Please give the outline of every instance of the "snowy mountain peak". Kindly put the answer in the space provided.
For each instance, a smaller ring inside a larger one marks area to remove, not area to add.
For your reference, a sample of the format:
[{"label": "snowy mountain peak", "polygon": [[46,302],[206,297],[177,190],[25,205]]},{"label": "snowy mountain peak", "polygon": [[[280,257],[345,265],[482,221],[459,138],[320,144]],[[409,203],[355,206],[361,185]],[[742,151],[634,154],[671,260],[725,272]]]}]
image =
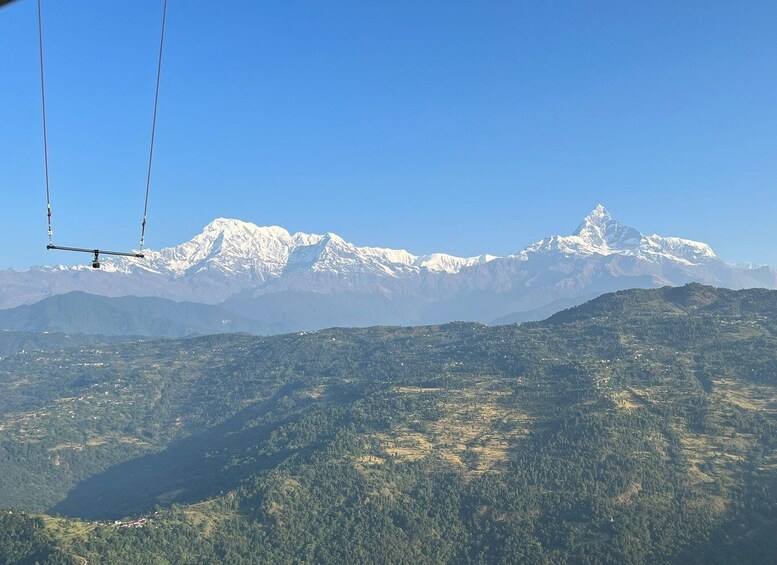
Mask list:
[{"label": "snowy mountain peak", "polygon": [[[392,277],[405,273],[425,271],[436,273],[456,274],[468,268],[488,263],[497,257],[488,255],[466,258],[440,253],[416,256],[404,250],[370,247],[358,247],[332,232],[324,234],[291,233],[279,226],[262,226],[236,219],[220,217],[212,221],[197,235],[183,244],[158,251],[148,251],[144,262],[120,259],[105,262],[105,271],[130,273],[139,271],[161,274],[175,278],[190,277],[196,274],[241,279],[239,285],[259,285],[292,272],[328,273],[337,274],[374,273]],[[571,236],[556,235],[537,242],[511,257],[526,260],[539,254],[555,253],[570,257],[580,257],[620,255],[636,256],[651,262],[670,262],[693,265],[719,260],[712,249],[706,244],[674,237],[644,236],[637,230],[616,221],[602,204],[598,204],[582,221]]]},{"label": "snowy mountain peak", "polygon": [[538,254],[557,253],[572,257],[609,256],[613,255],[632,256],[654,263],[662,263],[666,262],[684,265],[697,265],[711,262],[720,261],[712,249],[704,243],[675,237],[664,237],[656,235],[645,236],[636,229],[625,225],[614,219],[603,205],[599,204],[588,214],[570,236],[553,236],[542,240],[526,248],[515,257],[526,260]]},{"label": "snowy mountain peak", "polygon": [[595,207],[584,219],[581,224],[581,228],[584,224],[603,225],[612,220],[612,216],[603,204],[599,203]]},{"label": "snowy mountain peak", "polygon": [[286,239],[291,237],[288,231],[281,227],[277,226],[268,226],[264,227],[248,222],[236,219],[224,218],[218,218],[209,223],[205,227],[200,235],[217,235],[222,234],[228,238],[238,238],[269,237],[282,238]]},{"label": "snowy mountain peak", "polygon": [[623,249],[634,248],[640,244],[643,235],[637,230],[624,225],[613,219],[611,215],[603,205],[598,204],[583,220],[573,235],[581,238],[588,244],[600,248],[610,248]]},{"label": "snowy mountain peak", "polygon": [[[147,249],[145,260],[106,257],[99,272],[86,266],[34,268],[24,272],[0,271],[0,307],[10,307],[75,290],[110,296],[137,295],[218,303],[248,291],[251,296],[284,292],[327,293],[343,292],[377,293],[384,298],[402,296],[420,300],[412,309],[425,301],[446,304],[472,293],[473,301],[467,308],[483,305],[504,295],[506,311],[485,309],[491,318],[544,305],[536,296],[557,300],[589,291],[602,281],[607,289],[621,284],[675,284],[691,280],[720,285],[777,287],[777,273],[767,267],[756,268],[732,267],[721,261],[707,244],[680,238],[644,234],[615,220],[604,206],[598,204],[570,235],[553,235],[504,258],[488,255],[466,258],[440,253],[417,256],[405,250],[354,245],[335,234],[291,233],[282,227],[259,225],[231,218],[217,218],[205,226],[201,232],[184,243],[156,251]],[[453,318],[443,317],[434,320],[467,319],[473,310],[467,310]],[[514,296],[524,296],[525,302],[514,302]]]},{"label": "snowy mountain peak", "polygon": [[220,217],[213,220],[203,228],[203,232],[222,231],[235,228],[239,228],[247,226],[251,226],[255,225],[238,219]]},{"label": "snowy mountain peak", "polygon": [[322,242],[327,245],[336,245],[341,246],[350,245],[343,238],[336,234],[332,232],[327,232],[323,237]]}]

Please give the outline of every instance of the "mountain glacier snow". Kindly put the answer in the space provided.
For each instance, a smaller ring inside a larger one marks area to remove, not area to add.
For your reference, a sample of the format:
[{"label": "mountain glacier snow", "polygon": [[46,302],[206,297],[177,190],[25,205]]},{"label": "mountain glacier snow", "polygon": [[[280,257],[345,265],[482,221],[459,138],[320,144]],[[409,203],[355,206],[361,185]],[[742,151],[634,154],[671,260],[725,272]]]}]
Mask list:
[{"label": "mountain glacier snow", "polygon": [[86,266],[66,267],[62,266],[0,271],[0,308],[12,308],[76,290],[108,297],[130,296],[153,297],[215,305],[266,324],[268,333],[337,325],[411,324],[466,320],[487,322],[520,321],[541,317],[609,291],[635,287],[652,287],[696,282],[732,288],[762,287],[777,288],[777,273],[770,267],[726,264],[705,243],[679,238],[644,234],[615,220],[602,205],[597,205],[571,235],[553,235],[504,258],[486,254],[466,258],[440,253],[418,256],[404,250],[357,246],[332,233],[322,234],[291,233],[278,226],[263,227],[239,220],[219,218],[207,225],[200,234],[178,246],[147,252],[145,261],[123,258],[103,260],[103,269],[95,272]]}]

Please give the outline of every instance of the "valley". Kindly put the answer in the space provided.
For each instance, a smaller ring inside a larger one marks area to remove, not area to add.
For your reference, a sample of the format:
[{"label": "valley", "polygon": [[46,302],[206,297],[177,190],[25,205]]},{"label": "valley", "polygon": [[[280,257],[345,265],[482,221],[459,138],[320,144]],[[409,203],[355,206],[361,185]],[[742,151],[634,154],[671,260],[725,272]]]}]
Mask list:
[{"label": "valley", "polygon": [[[8,528],[25,529],[31,547],[50,552],[50,563],[74,554],[93,563],[230,561],[371,562],[377,554],[392,562],[696,562],[769,561],[775,553],[777,514],[777,293],[764,290],[736,291],[690,286],[611,293],[540,322],[492,327],[470,323],[402,328],[334,329],[269,337],[226,335],[21,354],[0,360],[0,501],[14,513],[2,516]],[[111,521],[132,522],[145,517],[143,528],[115,528]]]}]

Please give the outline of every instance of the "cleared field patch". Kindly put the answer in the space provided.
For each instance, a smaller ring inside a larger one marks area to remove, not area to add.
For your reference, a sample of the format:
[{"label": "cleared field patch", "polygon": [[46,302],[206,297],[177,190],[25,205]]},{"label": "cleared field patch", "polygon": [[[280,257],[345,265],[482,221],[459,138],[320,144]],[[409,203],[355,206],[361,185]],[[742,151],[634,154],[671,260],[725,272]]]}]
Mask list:
[{"label": "cleared field patch", "polygon": [[380,438],[385,446],[385,452],[390,456],[405,460],[413,461],[421,459],[430,454],[434,450],[435,446],[425,434],[411,431],[406,428],[398,428],[393,436],[384,435]]},{"label": "cleared field patch", "polygon": [[0,431],[4,432],[18,440],[30,443],[38,443],[45,439],[47,434],[46,430],[50,417],[50,412],[46,410],[39,410],[35,411],[11,413],[6,415],[4,419],[0,422]]},{"label": "cleared field patch", "polygon": [[400,387],[396,387],[395,390],[396,392],[404,394],[409,394],[430,393],[439,392],[444,389],[436,387],[428,387],[406,386],[402,386]]},{"label": "cleared field patch", "polygon": [[59,518],[46,515],[36,515],[43,520],[45,527],[53,536],[57,540],[61,543],[67,545],[77,540],[85,540],[91,532],[99,526],[99,522],[92,522],[69,518]]},{"label": "cleared field patch", "polygon": [[716,514],[721,514],[725,512],[727,508],[727,500],[720,496],[704,495],[687,502],[689,507],[699,509],[705,509]]},{"label": "cleared field patch", "polygon": [[690,433],[686,430],[680,433],[680,440],[683,455],[688,463],[688,474],[691,484],[698,485],[708,484],[720,480],[723,485],[732,486],[747,455],[748,445],[752,444],[753,437],[748,434],[739,434],[735,437],[723,435],[714,435]]},{"label": "cleared field patch", "polygon": [[632,391],[628,390],[615,391],[610,395],[610,399],[614,402],[617,408],[625,410],[633,410],[641,406],[640,400]]},{"label": "cleared field patch", "polygon": [[386,433],[375,434],[372,439],[376,451],[359,459],[361,465],[379,465],[378,461],[390,458],[406,461],[416,461],[427,458],[435,459],[442,465],[464,468],[470,475],[501,470],[508,461],[510,451],[515,443],[528,434],[531,418],[512,407],[507,407],[504,401],[513,395],[511,391],[488,388],[484,383],[474,382],[471,387],[451,390],[432,387],[397,387],[392,393],[400,395],[422,395],[433,403],[425,413],[434,415],[413,420],[412,430],[409,426],[399,426]]},{"label": "cleared field patch", "polygon": [[238,516],[235,512],[224,510],[217,501],[208,500],[198,503],[189,505],[184,508],[183,513],[184,517],[193,525],[201,530],[204,536],[208,536],[219,526],[225,522]]},{"label": "cleared field patch", "polygon": [[743,409],[755,411],[762,411],[771,414],[777,414],[777,390],[773,387],[748,383],[748,384],[730,379],[714,379],[714,394],[724,401],[729,402]]},{"label": "cleared field patch", "polygon": [[88,448],[98,447],[112,443],[116,443],[149,447],[151,444],[130,436],[98,436],[87,439],[84,443],[62,443],[49,448],[49,451],[53,452],[65,450],[69,450],[82,451]]},{"label": "cleared field patch", "polygon": [[624,505],[633,504],[633,498],[637,496],[642,490],[642,485],[639,483],[631,483],[625,490],[616,496],[614,500],[617,504]]},{"label": "cleared field patch", "polygon": [[357,461],[362,464],[367,466],[374,465],[380,465],[385,464],[386,460],[383,458],[373,455],[362,455],[357,458]]},{"label": "cleared field patch", "polygon": [[304,398],[318,399],[322,397],[326,394],[326,387],[324,384],[313,387],[300,391],[297,393],[299,397]]}]

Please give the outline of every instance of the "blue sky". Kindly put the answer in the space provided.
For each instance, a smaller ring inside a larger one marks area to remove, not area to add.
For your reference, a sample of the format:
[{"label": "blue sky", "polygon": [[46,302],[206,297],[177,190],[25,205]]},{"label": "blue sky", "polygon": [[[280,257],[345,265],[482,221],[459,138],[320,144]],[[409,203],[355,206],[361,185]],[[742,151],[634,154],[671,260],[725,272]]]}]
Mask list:
[{"label": "blue sky", "polygon": [[[570,233],[595,203],[603,202],[616,218],[645,232],[686,237],[710,243],[726,261],[777,262],[777,2],[433,2],[279,2],[170,0],[147,245],[156,249],[188,240],[213,218],[223,216],[310,232],[332,231],[357,244],[405,248],[417,253],[506,254],[553,233]],[[126,249],[137,245],[144,187],[161,2],[44,1],[44,31],[55,244]],[[35,2],[22,0],[0,11],[0,224],[6,234],[0,268],[84,260],[45,252],[45,215]]]}]

